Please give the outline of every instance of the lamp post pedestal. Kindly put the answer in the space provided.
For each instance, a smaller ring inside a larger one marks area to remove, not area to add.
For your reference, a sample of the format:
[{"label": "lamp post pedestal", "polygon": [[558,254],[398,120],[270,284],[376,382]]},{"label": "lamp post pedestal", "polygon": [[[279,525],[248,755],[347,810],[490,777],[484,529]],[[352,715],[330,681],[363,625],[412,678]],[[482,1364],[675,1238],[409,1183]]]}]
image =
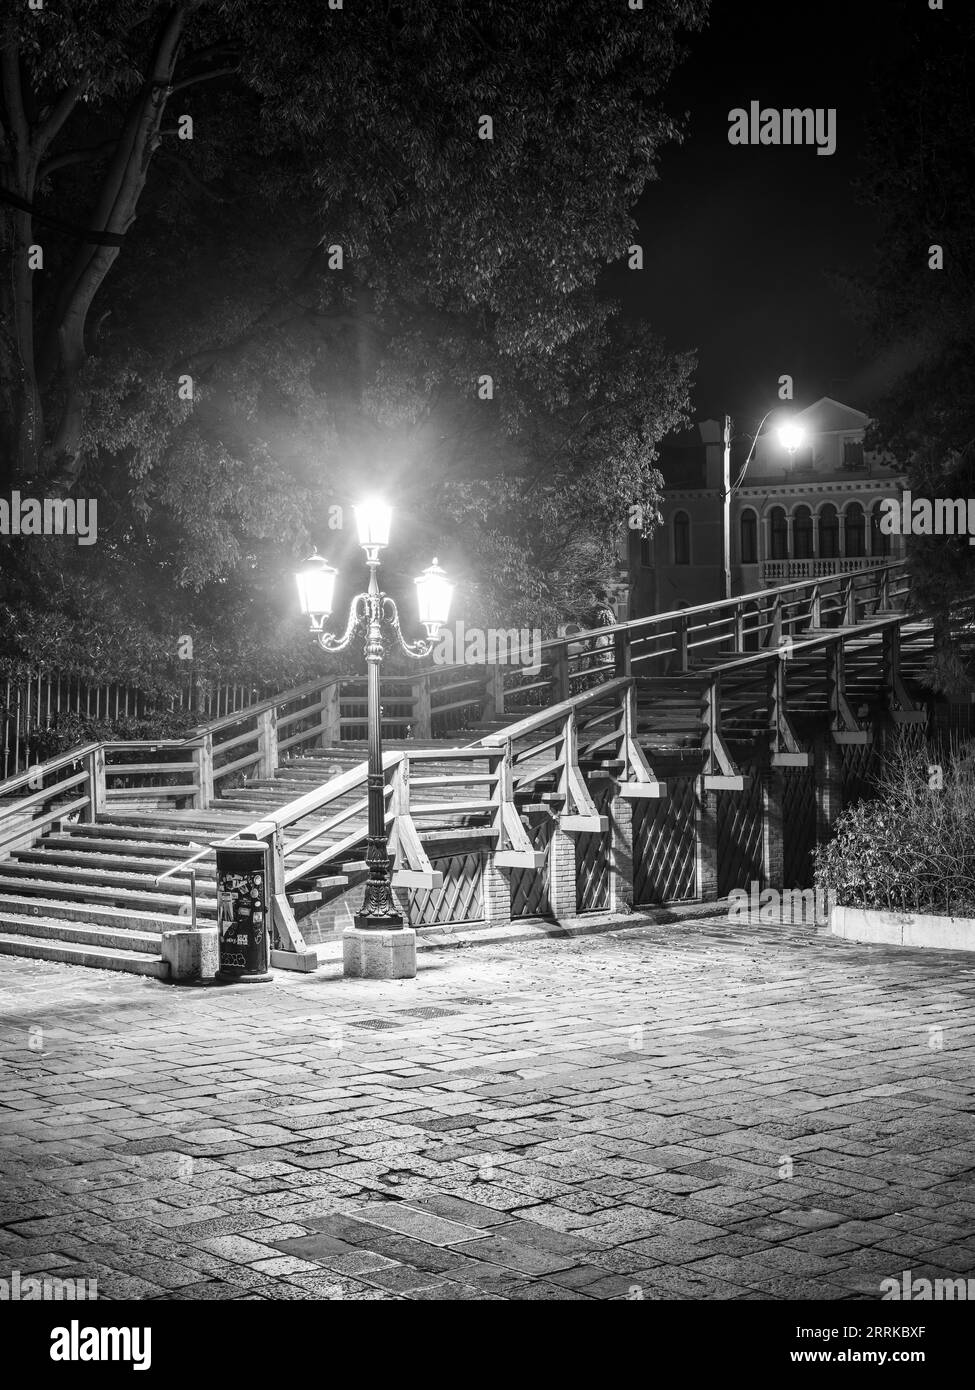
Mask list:
[{"label": "lamp post pedestal", "polygon": [[343,974],[345,978],[411,979],[416,977],[416,931],[405,926],[390,930],[354,925],[343,932]]}]

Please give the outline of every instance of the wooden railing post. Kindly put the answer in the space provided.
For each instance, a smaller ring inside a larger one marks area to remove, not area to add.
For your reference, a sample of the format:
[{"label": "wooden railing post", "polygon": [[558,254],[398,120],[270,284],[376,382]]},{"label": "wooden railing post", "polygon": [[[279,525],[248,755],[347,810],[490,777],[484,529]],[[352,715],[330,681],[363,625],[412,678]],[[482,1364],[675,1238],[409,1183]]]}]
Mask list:
[{"label": "wooden railing post", "polygon": [[200,746],[192,750],[192,760],[195,764],[193,798],[193,809],[206,809],[211,805],[214,795],[213,750],[212,734],[208,731],[202,734]]},{"label": "wooden railing post", "polygon": [[489,721],[502,718],[504,714],[504,668],[498,663],[491,663],[486,668],[484,705],[482,717],[485,721]]},{"label": "wooden railing post", "polygon": [[821,625],[821,602],[820,585],[818,582],[813,585],[810,603],[810,629],[818,629]]},{"label": "wooden railing post", "polygon": [[272,708],[261,712],[257,716],[257,737],[259,760],[257,766],[258,776],[267,779],[272,778],[278,765],[277,722],[276,710]]},{"label": "wooden railing post", "polygon": [[409,814],[410,810],[410,775],[409,756],[405,751],[393,770],[390,782],[391,789],[390,810],[393,816]]},{"label": "wooden railing post", "polygon": [[844,581],[844,623],[848,626],[855,626],[857,621],[856,612],[856,597],[854,583],[854,576],[852,572]]},{"label": "wooden railing post", "polygon": [[772,611],[772,621],[767,643],[770,648],[780,648],[782,640],[782,604],[781,595],[776,594],[773,600]]},{"label": "wooden railing post", "polygon": [[490,925],[507,924],[511,919],[511,887],[509,878],[497,862],[497,855],[504,850],[506,837],[504,822],[506,802],[509,813],[517,815],[513,801],[513,778],[511,742],[509,738],[497,758],[489,760],[489,767],[497,771],[497,780],[492,790],[494,841],[481,856],[482,873],[481,882],[484,921]]},{"label": "wooden railing post", "polygon": [[106,785],[105,754],[104,745],[99,745],[88,756],[89,793],[90,799],[88,810],[88,820],[93,821],[104,811],[106,802]]},{"label": "wooden railing post", "polygon": [[890,580],[889,571],[885,565],[878,571],[877,580],[877,592],[878,596],[877,607],[877,612],[889,611],[890,603]]},{"label": "wooden railing post", "polygon": [[414,711],[412,721],[414,738],[430,739],[433,737],[430,687],[429,680],[429,672],[424,672],[412,685],[412,694]]},{"label": "wooden railing post", "polygon": [[689,667],[688,622],[687,617],[677,616],[675,620],[674,632],[675,640],[674,669],[680,673],[688,672]]},{"label": "wooden railing post", "polygon": [[330,747],[341,741],[341,709],[340,705],[341,691],[340,682],[336,680],[323,687],[320,693],[320,699],[322,703],[320,718],[321,733],[319,743],[320,747]]},{"label": "wooden railing post", "polygon": [[559,703],[570,698],[571,690],[568,651],[568,643],[564,640],[555,650],[552,662],[552,689],[553,703]]},{"label": "wooden railing post", "polygon": [[631,642],[629,630],[624,629],[614,633],[614,668],[616,677],[629,677],[631,673]]},{"label": "wooden railing post", "polygon": [[272,898],[286,895],[286,874],[284,858],[284,833],[282,827],[275,827],[266,837],[270,850],[271,894]]},{"label": "wooden railing post", "polygon": [[[549,900],[551,910],[556,919],[574,915],[577,910],[577,886],[575,840],[563,827],[561,815],[556,817],[549,845]],[[568,712],[563,721],[562,753],[558,792],[564,798],[562,805],[564,810],[568,809],[571,795],[570,770],[577,762],[577,730],[575,709]]]}]

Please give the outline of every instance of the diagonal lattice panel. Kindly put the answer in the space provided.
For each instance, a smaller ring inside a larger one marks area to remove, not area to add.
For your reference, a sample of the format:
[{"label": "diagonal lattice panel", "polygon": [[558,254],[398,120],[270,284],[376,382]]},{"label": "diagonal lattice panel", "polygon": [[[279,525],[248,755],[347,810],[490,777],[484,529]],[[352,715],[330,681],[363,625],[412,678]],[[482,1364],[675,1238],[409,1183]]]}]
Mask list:
[{"label": "diagonal lattice panel", "polygon": [[[603,832],[575,836],[576,890],[577,897],[576,908],[578,912],[606,910],[610,904],[611,828]],[[612,786],[603,782],[590,790],[599,815],[609,816],[612,797]]]},{"label": "diagonal lattice panel", "polygon": [[[511,898],[511,918],[531,916],[551,916],[551,907],[549,889],[549,859],[547,855],[542,870],[522,869],[512,870],[510,874]],[[534,848],[547,851],[556,823],[551,816],[546,816],[536,822],[527,824],[526,831]]]},{"label": "diagonal lattice panel", "polygon": [[696,896],[696,844],[695,835],[696,777],[676,777],[668,781],[669,797],[659,800],[649,799],[634,801],[633,821],[634,904],[648,904],[687,900]]},{"label": "diagonal lattice panel", "polygon": [[736,888],[748,889],[750,882],[763,879],[762,836],[763,832],[762,781],[757,769],[749,769],[750,784],[743,792],[717,792],[717,891],[721,898]]},{"label": "diagonal lattice panel", "polygon": [[477,851],[459,851],[453,854],[430,858],[433,867],[444,875],[441,889],[409,891],[408,896],[409,924],[414,927],[481,920],[484,916],[480,889],[481,879],[481,854]]},{"label": "diagonal lattice panel", "polygon": [[858,744],[856,745],[843,745],[841,749],[841,773],[842,803],[844,809],[863,799],[871,799],[874,795],[873,774],[875,769],[877,753],[874,744]]},{"label": "diagonal lattice panel", "polygon": [[817,842],[817,813],[814,769],[786,768],[783,775],[782,814],[783,858],[783,888],[805,888],[813,885],[813,863],[812,854]]}]

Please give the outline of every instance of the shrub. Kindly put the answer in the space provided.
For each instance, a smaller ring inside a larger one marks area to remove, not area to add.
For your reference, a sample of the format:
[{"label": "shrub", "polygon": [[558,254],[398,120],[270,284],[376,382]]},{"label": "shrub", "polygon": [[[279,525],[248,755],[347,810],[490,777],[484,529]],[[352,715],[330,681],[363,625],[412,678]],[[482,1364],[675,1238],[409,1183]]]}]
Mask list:
[{"label": "shrub", "polygon": [[839,905],[934,913],[975,915],[975,747],[968,745],[935,763],[902,740],[888,755],[885,767],[877,780],[878,799],[853,806],[838,818],[831,841],[816,851],[815,885]]},{"label": "shrub", "polygon": [[117,719],[102,719],[88,718],[73,712],[60,712],[49,727],[37,730],[30,741],[30,763],[42,762],[90,742],[138,739],[176,739],[188,736],[199,721],[190,710],[162,710],[141,717],[121,717]]}]

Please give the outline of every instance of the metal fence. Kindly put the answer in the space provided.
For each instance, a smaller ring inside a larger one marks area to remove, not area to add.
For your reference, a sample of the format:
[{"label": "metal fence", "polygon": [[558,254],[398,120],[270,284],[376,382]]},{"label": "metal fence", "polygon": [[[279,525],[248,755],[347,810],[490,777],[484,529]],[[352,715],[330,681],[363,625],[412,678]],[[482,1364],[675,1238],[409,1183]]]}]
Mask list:
[{"label": "metal fence", "polygon": [[205,722],[243,710],[273,692],[271,686],[241,683],[209,683],[190,676],[163,697],[122,683],[90,684],[71,674],[36,671],[17,676],[0,677],[0,781],[24,770],[31,761],[40,736],[57,722],[59,716],[73,715],[86,720],[113,721],[135,720],[163,712],[186,712]]}]

